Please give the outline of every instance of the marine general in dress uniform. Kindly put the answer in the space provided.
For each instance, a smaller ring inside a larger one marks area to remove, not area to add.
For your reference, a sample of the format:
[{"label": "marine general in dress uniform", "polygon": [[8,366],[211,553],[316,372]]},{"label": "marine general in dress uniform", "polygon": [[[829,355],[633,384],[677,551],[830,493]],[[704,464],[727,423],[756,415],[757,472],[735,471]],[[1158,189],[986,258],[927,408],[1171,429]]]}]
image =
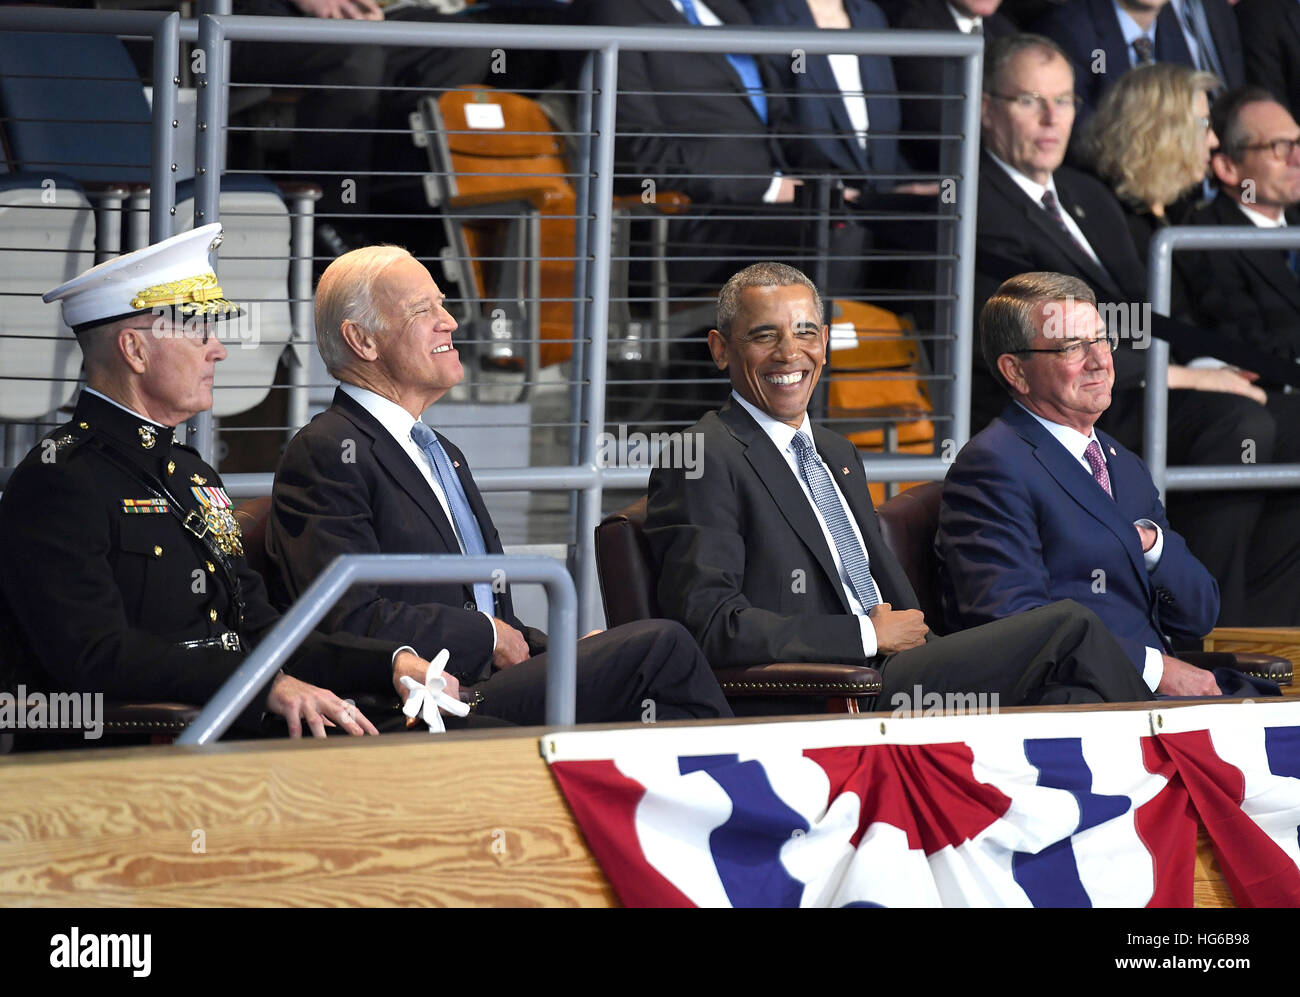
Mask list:
[{"label": "marine general in dress uniform", "polygon": [[[175,442],[172,428],[211,406],[215,365],[227,355],[217,335],[219,320],[238,311],[223,295],[208,259],[220,241],[221,226],[214,223],[95,267],[44,296],[58,302],[84,353],[86,381],[72,419],[40,441],[15,471],[0,502],[0,593],[17,640],[18,677],[31,689],[102,693],[107,701],[204,703],[224,684],[256,643],[278,620],[259,575],[249,568],[221,478],[192,448]],[[236,727],[256,730],[264,713],[281,714],[295,737],[305,723],[318,737],[330,723],[355,734],[376,732],[369,720],[336,694],[396,696],[403,674],[423,683],[429,663],[399,644],[340,634],[313,634],[238,719]]]}]

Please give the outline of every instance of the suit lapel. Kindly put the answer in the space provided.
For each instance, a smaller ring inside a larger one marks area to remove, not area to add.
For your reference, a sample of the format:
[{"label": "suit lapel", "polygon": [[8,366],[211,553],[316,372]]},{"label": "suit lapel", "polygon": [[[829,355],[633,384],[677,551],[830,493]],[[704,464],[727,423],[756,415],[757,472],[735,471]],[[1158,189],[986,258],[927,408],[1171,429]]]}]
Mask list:
[{"label": "suit lapel", "polygon": [[1169,62],[1194,68],[1194,62],[1177,16],[1171,6],[1167,4],[1158,12],[1156,24],[1155,57],[1158,62]]},{"label": "suit lapel", "polygon": [[[1100,219],[1090,216],[1068,172],[1063,170],[1054,175],[1059,200],[1063,211],[1068,212],[1100,259],[1114,258],[1115,254],[1110,252],[1108,245],[1114,238],[1131,239],[1126,228],[1117,233],[1112,232],[1099,224]],[[1058,237],[1069,243],[1068,247],[1098,288],[1107,291],[1108,295],[1122,298],[1123,294],[1113,275],[1096,263],[1071,240],[1067,240],[1058,232]]]},{"label": "suit lapel", "polygon": [[[1300,285],[1286,264],[1283,250],[1242,251],[1241,256],[1245,263],[1256,271],[1260,279],[1269,285],[1296,308],[1300,309]],[[1212,210],[1220,223],[1229,226],[1254,227],[1230,198],[1220,194],[1212,204]],[[1288,211],[1287,220],[1289,226],[1300,224],[1300,220]]]},{"label": "suit lapel", "polygon": [[[981,165],[981,175],[1011,203],[1028,224],[1035,228],[1071,260],[1079,271],[1086,275],[1091,282],[1104,288],[1113,286],[1108,275],[1101,271],[1088,255],[1056,225],[1041,205],[1035,204],[1031,197],[1011,179],[999,165],[990,159],[984,159]],[[1078,205],[1059,183],[1057,187],[1063,210],[1070,211],[1087,235],[1081,220],[1078,216]]]},{"label": "suit lapel", "polygon": [[1128,49],[1111,0],[1090,0],[1089,7],[1096,34],[1107,60],[1106,67],[1117,77],[1129,69],[1131,65]]},{"label": "suit lapel", "polygon": [[[1130,563],[1145,587],[1149,583],[1133,523],[1125,518],[1120,505],[1128,496],[1119,493],[1114,500],[1108,496],[1098,483],[1051,434],[1030,415],[1013,402],[1003,413],[1002,418],[1034,448],[1034,455],[1042,467],[1055,479],[1069,499],[1113,533],[1120,541],[1129,558]],[[1119,492],[1126,484],[1112,481],[1112,490]]]},{"label": "suit lapel", "polygon": [[333,405],[373,440],[375,460],[397,486],[404,490],[432,523],[449,552],[457,552],[460,548],[453,528],[430,486],[409,455],[398,444],[387,430],[361,405],[340,389],[335,394]]},{"label": "suit lapel", "polygon": [[758,478],[771,495],[776,506],[795,534],[813,555],[829,581],[845,614],[849,609],[837,569],[821,528],[801,487],[783,456],[768,437],[742,408],[729,400],[719,412],[719,416],[745,450],[746,457]]}]

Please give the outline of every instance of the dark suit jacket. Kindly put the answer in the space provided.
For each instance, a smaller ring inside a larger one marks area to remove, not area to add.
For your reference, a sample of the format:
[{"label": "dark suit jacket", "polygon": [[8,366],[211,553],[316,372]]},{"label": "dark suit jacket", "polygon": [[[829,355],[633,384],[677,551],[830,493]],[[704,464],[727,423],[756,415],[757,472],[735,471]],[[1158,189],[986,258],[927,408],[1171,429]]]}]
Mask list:
[{"label": "dark suit jacket", "polygon": [[[792,165],[809,170],[835,171],[851,179],[900,172],[908,167],[900,159],[897,137],[900,115],[893,69],[887,56],[860,56],[858,62],[868,113],[868,137],[865,149],[858,143],[827,56],[807,54],[803,72],[795,73],[789,54],[767,58],[769,72],[782,90],[796,94],[792,103],[792,127],[796,136],[781,142],[785,156]],[[757,0],[748,6],[755,24],[804,30],[816,27],[806,0]],[[883,12],[869,0],[846,0],[845,7],[854,30],[884,30],[889,27]],[[881,181],[880,186],[893,187],[896,177]]]},{"label": "dark suit jacket", "polygon": [[1246,77],[1249,82],[1267,89],[1295,115],[1300,112],[1300,5],[1282,0],[1243,0],[1235,8],[1244,48]]},{"label": "dark suit jacket", "polygon": [[[1217,583],[1168,524],[1154,484],[1140,459],[1106,434],[1098,431],[1114,495],[1114,500],[1048,431],[1018,405],[1010,404],[999,418],[967,443],[948,472],[944,487],[936,546],[941,565],[941,581],[948,623],[957,627],[975,626],[1064,599],[1072,599],[1097,612],[1141,672],[1147,645],[1169,651],[1164,635],[1198,639],[1214,627],[1219,607]],[[1164,532],[1163,554],[1154,571],[1147,571],[1134,521],[1145,518],[1157,523]]]},{"label": "dark suit jacket", "polygon": [[[281,600],[295,600],[335,556],[347,553],[460,553],[453,527],[418,468],[382,425],[340,389],[329,409],[315,417],[288,445],[276,476],[267,540],[268,559],[274,567],[273,593]],[[475,607],[472,585],[354,585],[322,620],[321,629],[388,638],[410,644],[427,659],[446,647],[452,655],[447,670],[470,683],[488,674],[493,646],[493,627]],[[501,542],[462,453],[439,433],[440,440],[452,460],[482,531],[488,553],[502,553]],[[545,636],[515,619],[508,585],[496,594],[496,617],[524,633],[533,654],[544,651]]]},{"label": "dark suit jacket", "polygon": [[[1217,329],[1221,335],[1245,341],[1292,364],[1300,355],[1300,285],[1288,267],[1284,250],[1193,252],[1174,256],[1182,269],[1193,306],[1200,314],[1202,322]],[[1233,200],[1222,194],[1193,214],[1190,224],[1254,228]],[[1300,225],[1300,210],[1287,211],[1288,226]]]},{"label": "dark suit jacket", "polygon": [[[782,661],[834,661],[865,664],[858,618],[850,614],[829,547],[798,481],[770,439],[742,407],[730,400],[720,411],[708,414],[687,432],[699,433],[704,455],[702,476],[690,480],[682,469],[657,468],[651,475],[645,533],[660,570],[658,596],[664,614],[683,623],[695,637],[714,668]],[[813,441],[839,483],[865,541],[872,574],[883,599],[897,609],[920,608],[904,571],[882,539],[858,451],[846,438],[814,425]]]},{"label": "dark suit jacket", "polygon": [[[1051,38],[1065,51],[1075,69],[1075,89],[1084,101],[1076,120],[1075,132],[1097,107],[1102,94],[1131,67],[1129,52],[1111,0],[1069,0],[1064,4],[1049,10],[1034,24],[1033,31]],[[1195,66],[1174,11],[1166,3],[1156,19],[1155,61]],[[1105,54],[1104,72],[1093,72],[1094,54],[1099,50]]]},{"label": "dark suit jacket", "polygon": [[[624,181],[629,190],[640,192],[642,178],[652,178],[659,189],[678,191],[707,204],[760,204],[774,172],[788,167],[773,133],[789,129],[789,109],[778,88],[765,81],[768,103],[768,124],[759,118],[738,74],[724,54],[622,51],[619,58],[616,151],[617,171],[635,174],[634,181]],[[684,25],[688,24],[668,0],[591,0],[586,6],[586,23],[617,26]],[[708,6],[725,25],[747,25],[753,22],[737,0],[708,0]]]},{"label": "dark suit jacket", "polygon": [[[925,57],[896,57],[893,61],[898,90],[905,93],[930,93],[939,91],[942,86],[945,60]],[[945,0],[914,0],[900,6],[896,15],[891,18],[891,25],[899,29],[957,31],[957,24]],[[941,103],[930,100],[912,100],[900,98],[902,128],[908,132],[938,132],[941,125]],[[940,143],[936,140],[908,140],[902,144],[903,155],[919,170],[938,171],[940,163]],[[1016,33],[1016,27],[999,13],[983,19],[982,28],[986,43]]]},{"label": "dark suit jacket", "polygon": [[[1004,280],[1025,271],[1049,271],[1070,274],[1088,282],[1100,302],[1127,303],[1138,307],[1134,320],[1140,319],[1142,303],[1149,302],[1146,264],[1137,254],[1123,210],[1109,189],[1092,177],[1064,166],[1053,174],[1062,210],[1069,212],[1106,268],[1101,270],[1000,167],[986,155],[981,158],[976,267],[976,298],[980,308]],[[1274,364],[1251,344],[1226,340],[1209,330],[1152,313],[1148,333],[1169,342],[1174,361],[1183,362],[1199,356],[1213,356],[1265,375]],[[1110,427],[1127,419],[1142,402],[1140,390],[1145,376],[1145,354],[1134,347],[1140,340],[1126,339],[1115,354],[1116,390],[1112,405],[1104,417],[1103,426]],[[976,362],[973,389],[974,425],[983,425],[1004,407],[1006,397],[980,362]]]}]

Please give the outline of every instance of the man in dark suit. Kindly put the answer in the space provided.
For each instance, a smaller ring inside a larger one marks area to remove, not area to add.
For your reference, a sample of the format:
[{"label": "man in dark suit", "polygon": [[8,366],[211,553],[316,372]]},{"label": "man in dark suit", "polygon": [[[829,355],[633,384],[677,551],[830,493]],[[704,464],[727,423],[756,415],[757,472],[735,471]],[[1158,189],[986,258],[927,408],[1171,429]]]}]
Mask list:
[{"label": "man in dark suit", "polygon": [[1285,103],[1293,115],[1300,114],[1300,5],[1278,0],[1241,0],[1235,8],[1244,48],[1246,77],[1248,82],[1268,90],[1274,98]]},{"label": "man in dark suit", "polygon": [[1034,25],[1032,30],[1052,39],[1063,49],[1074,69],[1078,94],[1082,101],[1079,117],[1081,123],[1095,111],[1105,90],[1131,67],[1150,61],[1169,62],[1195,67],[1195,63],[1175,13],[1165,0],[1068,0],[1063,4],[1048,10]]},{"label": "man in dark suit", "polygon": [[[86,382],[71,421],[51,432],[16,469],[0,502],[0,611],[17,634],[0,652],[17,665],[15,679],[34,690],[98,693],[113,701],[204,704],[221,688],[279,619],[256,572],[250,569],[221,478],[193,448],[175,442],[173,428],[211,406],[215,367],[226,355],[217,321],[239,313],[224,297],[208,258],[221,241],[221,225],[212,223],[102,264],[45,294],[45,301],[59,301],[85,357]],[[283,717],[294,737],[306,726],[318,737],[331,725],[355,735],[377,732],[369,720],[324,685],[347,695],[376,695],[395,702],[404,675],[423,682],[429,666],[398,638],[385,642],[344,635],[312,634],[235,721],[236,732],[258,734],[264,713]]]},{"label": "man in dark suit", "polygon": [[1047,273],[1026,273],[1008,280],[982,309],[979,344],[990,368],[996,370],[1012,399],[1002,415],[961,449],[945,480],[936,545],[940,558],[943,598],[949,623],[977,626],[1068,597],[1090,608],[1106,623],[1152,691],[1172,695],[1212,695],[1255,691],[1232,670],[1206,671],[1176,657],[1170,640],[1197,641],[1212,629],[1219,609],[1216,582],[1166,520],[1155,486],[1139,458],[1094,425],[1109,403],[1113,381],[1112,346],[1089,286],[1077,278]]},{"label": "man in dark suit", "polygon": [[[1220,195],[1193,213],[1188,222],[1195,225],[1254,226],[1265,230],[1300,225],[1300,127],[1291,115],[1267,90],[1251,86],[1217,97],[1212,110],[1213,123],[1221,143],[1211,160]],[[1190,252],[1175,255],[1193,304],[1205,324],[1215,327],[1222,335],[1246,341],[1291,365],[1300,360],[1300,282],[1297,278],[1295,255],[1285,250]]]},{"label": "man in dark suit", "polygon": [[[1095,179],[1061,165],[1073,123],[1073,71],[1060,49],[1041,36],[1020,35],[992,44],[986,58],[977,249],[977,299],[985,301],[1004,280],[1022,272],[1045,271],[1078,276],[1095,289],[1104,314],[1122,338],[1114,359],[1116,381],[1113,402],[1101,418],[1101,426],[1133,450],[1141,450],[1146,344],[1153,335],[1170,343],[1168,456],[1171,464],[1240,464],[1244,453],[1261,462],[1288,461],[1292,450],[1278,427],[1295,419],[1293,396],[1265,391],[1236,368],[1257,372],[1270,387],[1295,382],[1295,376],[1251,344],[1227,340],[1206,329],[1150,314],[1145,263],[1136,256],[1121,209],[1109,191]],[[1285,498],[1258,492],[1177,493],[1170,499],[1170,516],[1221,586],[1224,625],[1247,619],[1245,555],[1262,517],[1274,506],[1291,505]],[[1005,402],[993,375],[977,362],[974,370],[972,424],[977,429],[995,416]],[[1285,528],[1285,546],[1298,527]],[[1204,367],[1200,358],[1227,362]]]},{"label": "man in dark suit", "polygon": [[[1016,27],[998,11],[1002,0],[915,0],[898,6],[891,20],[892,26],[903,30],[939,30],[982,34],[987,43],[1016,33]],[[894,57],[894,68],[899,90],[905,93],[924,93],[937,91],[943,80],[944,60],[927,57]],[[906,132],[939,132],[941,123],[941,104],[934,100],[904,99],[900,100],[902,128]],[[940,140],[910,140],[904,142],[903,150],[909,161],[920,171],[937,171],[940,166]]]},{"label": "man in dark suit", "polygon": [[1001,705],[1146,699],[1151,694],[1095,616],[1069,601],[985,627],[932,640],[904,570],[882,540],[858,452],[847,439],[811,424],[806,408],[826,360],[827,334],[817,290],[802,272],[780,264],[757,263],[739,272],[723,287],[709,344],[715,363],[730,375],[733,392],[728,404],[687,431],[700,434],[702,475],[666,465],[652,471],[645,533],[660,570],[658,596],[664,611],[691,629],[715,667],[781,661],[834,661],[879,666],[883,677],[882,701],[892,703],[914,691],[996,693]]},{"label": "man in dark suit", "polygon": [[[397,246],[358,249],[334,261],[322,276],[315,299],[318,343],[326,368],[342,382],[330,409],[313,419],[288,445],[277,474],[266,544],[280,600],[295,600],[336,555],[348,553],[501,553],[501,542],[462,453],[419,417],[461,379],[463,371],[450,337],[457,324],[442,305],[443,296],[423,265]],[[431,657],[445,647],[451,654],[446,669],[472,696],[479,714],[520,723],[543,723],[546,661],[544,633],[524,626],[514,615],[509,585],[502,579],[471,585],[354,586],[324,618],[323,629],[377,637],[397,635]],[[651,701],[657,719],[730,716],[730,712],[700,651],[681,627],[663,621],[646,621],[585,638],[578,647],[577,720],[587,722],[642,719]]]},{"label": "man in dark suit", "polygon": [[[795,129],[790,102],[770,73],[768,64],[751,55],[696,52],[642,52],[630,50],[620,53],[615,151],[616,169],[628,193],[644,194],[647,180],[657,189],[684,192],[693,201],[690,213],[669,219],[669,275],[676,293],[713,293],[730,272],[735,257],[758,253],[794,261],[806,260],[817,246],[816,220],[778,217],[802,195],[778,137]],[[579,12],[589,24],[621,26],[745,26],[754,23],[739,0],[587,0]],[[830,279],[839,290],[860,289],[861,253],[867,236],[864,227],[850,222],[833,233],[842,265],[833,260]]]}]

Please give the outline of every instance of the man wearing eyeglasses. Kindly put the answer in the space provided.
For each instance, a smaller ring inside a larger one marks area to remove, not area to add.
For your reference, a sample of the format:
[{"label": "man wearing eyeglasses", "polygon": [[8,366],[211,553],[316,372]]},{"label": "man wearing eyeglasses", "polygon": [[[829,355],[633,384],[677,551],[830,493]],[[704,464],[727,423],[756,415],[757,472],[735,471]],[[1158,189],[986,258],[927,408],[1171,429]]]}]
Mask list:
[{"label": "man wearing eyeglasses", "polygon": [[1068,598],[1091,609],[1104,621],[1152,692],[1182,697],[1251,691],[1239,674],[1226,669],[1205,671],[1175,656],[1171,641],[1196,642],[1213,628],[1220,607],[1217,583],[1167,520],[1152,479],[1139,458],[1095,425],[1110,403],[1114,381],[1113,348],[1089,286],[1078,278],[1052,273],[1025,273],[1006,281],[984,307],[979,320],[980,349],[1011,400],[1001,415],[966,444],[949,471],[944,486],[937,539],[945,612],[950,626],[973,627]]},{"label": "man wearing eyeglasses", "polygon": [[[1289,397],[1263,388],[1300,382],[1300,367],[1288,368],[1254,344],[1221,336],[1217,331],[1151,313],[1145,263],[1137,254],[1118,201],[1098,180],[1062,165],[1075,119],[1075,78],[1068,61],[1051,40],[1022,34],[991,44],[986,53],[982,118],[982,155],[977,228],[977,300],[987,300],[1002,282],[1019,273],[1040,271],[1069,274],[1085,281],[1105,305],[1105,314],[1125,315],[1128,327],[1113,358],[1115,381],[1112,402],[1100,417],[1102,427],[1135,452],[1142,449],[1146,348],[1152,336],[1170,343],[1167,446],[1170,465],[1241,465],[1244,460],[1266,463],[1291,459],[1280,426],[1291,424]],[[1253,601],[1246,553],[1262,542],[1287,551],[1300,550],[1300,516],[1282,517],[1272,535],[1261,532],[1265,515],[1279,500],[1262,492],[1237,490],[1208,493],[1179,492],[1170,497],[1169,515],[1221,586],[1224,625],[1295,625],[1300,621],[1264,601]],[[1000,411],[1006,400],[992,373],[976,363],[972,383],[972,428],[982,427]],[[1286,572],[1300,571],[1300,555],[1288,555]]]},{"label": "man wearing eyeglasses", "polygon": [[[1230,92],[1216,99],[1211,119],[1221,142],[1210,163],[1221,194],[1191,216],[1190,224],[1286,230],[1300,223],[1300,215],[1295,209],[1300,202],[1300,125],[1269,92],[1253,86]],[[1174,257],[1183,273],[1194,305],[1220,332],[1251,342],[1290,365],[1300,360],[1300,250],[1189,252]]]}]

